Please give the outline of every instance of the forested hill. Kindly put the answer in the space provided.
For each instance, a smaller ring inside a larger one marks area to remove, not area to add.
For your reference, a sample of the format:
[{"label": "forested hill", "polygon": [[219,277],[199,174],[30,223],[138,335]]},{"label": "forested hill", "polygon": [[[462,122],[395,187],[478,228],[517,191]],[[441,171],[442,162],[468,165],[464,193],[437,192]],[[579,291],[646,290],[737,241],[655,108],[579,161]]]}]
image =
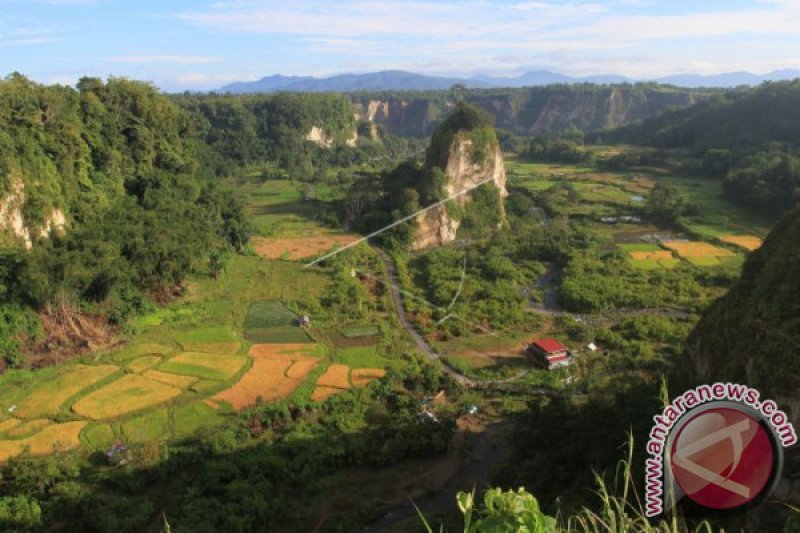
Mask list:
[{"label": "forested hill", "polygon": [[800,79],[789,82],[766,83],[757,88],[720,93],[689,108],[673,111],[632,126],[596,135],[593,139],[605,142],[620,142],[684,150],[698,159],[697,168],[688,168],[689,172],[723,180],[726,195],[736,202],[768,212],[780,212],[790,210],[800,198]]},{"label": "forested hill", "polygon": [[493,115],[496,127],[521,135],[551,135],[574,128],[587,132],[619,127],[656,116],[670,109],[690,106],[713,93],[709,90],[691,90],[653,84],[638,84],[604,85],[586,84],[574,85],[561,84],[539,87],[477,90],[456,88],[451,91],[359,93],[351,95],[358,118],[376,122],[392,134],[408,136],[429,136],[444,118],[450,114],[457,100],[463,99],[486,110]]},{"label": "forested hill", "polygon": [[800,422],[798,400],[800,393],[800,291],[800,207],[784,217],[770,233],[762,247],[749,256],[744,266],[741,278],[729,293],[712,304],[689,337],[687,344],[686,365],[677,365],[684,373],[679,381],[681,386],[714,381],[729,381],[748,384],[759,389],[764,396],[779,399],[791,415],[795,426]]},{"label": "forested hill", "polygon": [[719,93],[691,107],[672,111],[619,130],[611,136],[604,135],[605,139],[669,148],[687,148],[701,153],[709,149],[743,149],[754,150],[763,149],[776,142],[792,148],[800,147],[800,80],[783,82],[768,82],[754,89],[740,90]]},{"label": "forested hill", "polygon": [[[84,333],[98,329],[82,322],[88,312],[100,323],[123,323],[127,316],[147,308],[151,298],[163,298],[177,287],[189,270],[209,270],[209,257],[221,257],[226,250],[240,248],[247,238],[242,211],[231,198],[198,179],[190,118],[176,104],[146,84],[120,79],[81,79],[76,90],[65,86],[42,86],[16,74],[0,82],[0,358],[20,365],[20,347],[43,339],[53,346],[63,342],[84,346],[89,342]],[[47,330],[48,317],[57,314],[61,326],[60,338]]]},{"label": "forested hill", "polygon": [[[243,96],[227,95],[189,95],[174,96],[174,101],[188,113],[194,126],[200,152],[199,156],[205,168],[223,174],[233,166],[272,161],[290,171],[312,171],[311,161],[320,157],[319,147],[336,148],[355,144],[357,138],[356,123],[348,98],[338,95],[316,94],[288,94]],[[311,139],[312,130],[317,132],[313,142],[305,142]]]}]

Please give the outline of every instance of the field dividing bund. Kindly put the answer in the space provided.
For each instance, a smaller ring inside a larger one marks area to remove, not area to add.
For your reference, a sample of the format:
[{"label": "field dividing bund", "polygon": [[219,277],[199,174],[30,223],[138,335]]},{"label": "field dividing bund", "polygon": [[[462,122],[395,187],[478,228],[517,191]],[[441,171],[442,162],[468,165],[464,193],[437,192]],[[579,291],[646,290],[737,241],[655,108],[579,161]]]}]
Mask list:
[{"label": "field dividing bund", "polygon": [[666,247],[677,252],[680,257],[685,258],[712,257],[716,258],[721,257],[731,257],[735,255],[733,252],[704,242],[665,241],[662,244]]},{"label": "field dividing bund", "polygon": [[185,352],[177,355],[164,363],[159,367],[159,371],[175,374],[186,375],[206,379],[222,381],[232,379],[246,364],[247,358],[243,356],[230,356],[191,352]]},{"label": "field dividing bund", "polygon": [[84,421],[79,421],[49,425],[37,433],[24,439],[0,441],[0,462],[3,462],[24,452],[27,448],[32,456],[40,456],[49,454],[57,450],[67,450],[76,448],[80,446],[80,432],[88,423]]},{"label": "field dividing bund", "polygon": [[56,415],[60,409],[69,399],[78,394],[83,390],[97,383],[119,371],[119,367],[111,365],[89,366],[79,365],[51,380],[45,382],[35,388],[32,393],[19,403],[15,415],[24,418],[37,418]]},{"label": "field dividing bund", "polygon": [[157,382],[135,374],[128,374],[104,387],[85,396],[73,405],[73,411],[81,416],[95,420],[104,420],[129,414],[171,400],[182,393],[180,389]]}]

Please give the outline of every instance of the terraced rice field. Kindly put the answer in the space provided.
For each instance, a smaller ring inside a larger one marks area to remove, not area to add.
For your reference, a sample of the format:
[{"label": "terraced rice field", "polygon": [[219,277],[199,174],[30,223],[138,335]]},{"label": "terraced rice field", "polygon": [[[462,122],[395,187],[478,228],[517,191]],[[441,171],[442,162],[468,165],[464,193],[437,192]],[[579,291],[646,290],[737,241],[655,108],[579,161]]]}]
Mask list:
[{"label": "terraced rice field", "polygon": [[657,251],[633,251],[629,252],[629,256],[635,261],[644,260],[654,260],[667,259],[671,259],[674,257],[670,251],[662,250]]},{"label": "terraced rice field", "polygon": [[716,258],[721,257],[731,257],[736,254],[726,249],[718,247],[708,243],[700,242],[664,241],[662,244],[666,247],[677,252],[680,257],[685,258],[712,257]]},{"label": "terraced rice field", "polygon": [[349,389],[351,385],[349,378],[349,367],[339,364],[331,364],[324,374],[318,379],[317,384],[319,386],[324,386],[342,389]]},{"label": "terraced rice field", "polygon": [[39,418],[58,414],[61,407],[72,397],[76,395],[86,388],[95,384],[117,372],[119,368],[113,365],[87,366],[79,365],[49,381],[44,382],[35,388],[32,393],[19,403],[14,415],[24,418]]},{"label": "terraced rice field", "polygon": [[738,246],[749,251],[753,251],[761,247],[763,243],[763,239],[755,236],[747,235],[723,235],[718,238],[723,242]]},{"label": "terraced rice field", "polygon": [[339,393],[344,392],[344,390],[339,388],[324,386],[316,386],[311,395],[311,400],[316,402],[320,402],[325,400]]},{"label": "terraced rice field", "polygon": [[148,370],[142,374],[143,376],[151,380],[182,389],[187,389],[199,379],[191,376],[186,376],[163,372],[156,370]]},{"label": "terraced rice field", "polygon": [[155,366],[161,362],[162,358],[156,355],[149,356],[145,356],[139,357],[133,360],[128,364],[126,368],[130,371],[136,373],[141,373],[146,370]]},{"label": "terraced rice field", "polygon": [[303,356],[309,356],[317,349],[317,345],[301,343],[292,344],[256,344],[251,346],[248,352],[248,356],[256,358],[265,358],[295,361],[299,360]]},{"label": "terraced rice field", "polygon": [[84,421],[77,421],[50,425],[39,432],[26,438],[15,440],[6,440],[0,441],[0,463],[20,454],[27,449],[31,455],[40,456],[49,454],[56,450],[67,450],[76,448],[80,446],[80,432],[88,423]]},{"label": "terraced rice field", "polygon": [[95,420],[104,420],[122,416],[137,411],[171,400],[182,393],[180,389],[157,382],[135,374],[128,374],[98,390],[87,395],[74,404],[73,409],[78,415]]},{"label": "terraced rice field", "polygon": [[354,387],[362,387],[367,385],[374,380],[382,378],[386,375],[386,371],[382,369],[370,368],[364,369],[353,369],[351,372],[351,382]]},{"label": "terraced rice field", "polygon": [[185,352],[177,355],[164,363],[159,367],[160,371],[176,374],[192,376],[200,378],[223,381],[233,378],[246,364],[247,358],[240,356],[232,356],[191,352]]},{"label": "terraced rice field", "polygon": [[213,396],[214,401],[228,402],[235,410],[241,410],[260,401],[273,401],[287,397],[299,386],[308,374],[318,363],[318,359],[311,359],[301,355],[301,359],[295,362],[286,358],[274,359],[263,357],[255,359],[251,367],[234,386]]},{"label": "terraced rice field", "polygon": [[218,354],[227,354],[232,355],[237,353],[242,345],[238,342],[220,342],[212,343],[190,342],[180,344],[185,352],[196,352]]}]

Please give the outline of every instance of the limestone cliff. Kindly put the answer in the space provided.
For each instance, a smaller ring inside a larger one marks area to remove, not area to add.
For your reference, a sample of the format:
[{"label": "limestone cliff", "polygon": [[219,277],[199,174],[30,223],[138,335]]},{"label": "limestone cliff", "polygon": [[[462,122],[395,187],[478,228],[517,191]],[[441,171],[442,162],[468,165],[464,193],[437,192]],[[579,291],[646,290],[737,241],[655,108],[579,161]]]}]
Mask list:
[{"label": "limestone cliff", "polygon": [[454,198],[417,216],[415,232],[411,242],[411,250],[418,250],[433,246],[440,246],[454,241],[461,223],[459,215],[469,209],[474,195],[473,191],[478,187],[493,187],[498,190],[497,205],[489,208],[499,212],[500,225],[505,219],[503,200],[508,196],[503,155],[493,129],[490,125],[476,123],[462,116],[468,106],[459,110],[439,127],[433,137],[426,159],[426,172],[431,175],[441,168],[445,178],[441,188],[440,198]]},{"label": "limestone cliff", "polygon": [[[466,93],[466,100],[490,113],[496,126],[519,135],[549,135],[566,130],[574,126],[586,132],[590,132],[623,126],[657,116],[670,109],[686,107],[705,99],[709,92],[645,84],[632,85],[626,84],[613,86],[599,85],[573,86],[560,85],[514,89],[471,90]],[[352,96],[353,110],[357,119],[373,122],[384,127],[387,132],[395,135],[420,137],[429,135],[452,110],[455,105],[449,92],[440,91],[410,94],[381,94]]]},{"label": "limestone cliff", "polygon": [[32,234],[42,238],[49,236],[51,231],[64,229],[66,222],[66,218],[62,209],[54,208],[46,216],[43,224],[39,227],[32,227],[25,219],[23,213],[26,198],[24,182],[19,179],[11,181],[10,191],[5,195],[0,195],[0,232],[11,235],[22,241],[25,247],[29,249],[33,246]]}]

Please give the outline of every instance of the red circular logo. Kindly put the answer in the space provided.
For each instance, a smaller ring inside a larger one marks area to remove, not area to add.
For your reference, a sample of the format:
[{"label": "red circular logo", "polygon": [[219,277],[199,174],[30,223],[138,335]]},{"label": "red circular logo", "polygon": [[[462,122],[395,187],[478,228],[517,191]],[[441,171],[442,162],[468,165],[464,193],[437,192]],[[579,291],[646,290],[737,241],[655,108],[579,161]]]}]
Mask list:
[{"label": "red circular logo", "polygon": [[673,441],[671,452],[671,462],[674,479],[686,495],[695,502],[707,508],[718,510],[729,510],[748,504],[760,496],[772,477],[775,467],[775,452],[773,448],[773,441],[767,431],[757,419],[740,410],[726,407],[718,407],[705,410],[692,417],[680,430]]}]

